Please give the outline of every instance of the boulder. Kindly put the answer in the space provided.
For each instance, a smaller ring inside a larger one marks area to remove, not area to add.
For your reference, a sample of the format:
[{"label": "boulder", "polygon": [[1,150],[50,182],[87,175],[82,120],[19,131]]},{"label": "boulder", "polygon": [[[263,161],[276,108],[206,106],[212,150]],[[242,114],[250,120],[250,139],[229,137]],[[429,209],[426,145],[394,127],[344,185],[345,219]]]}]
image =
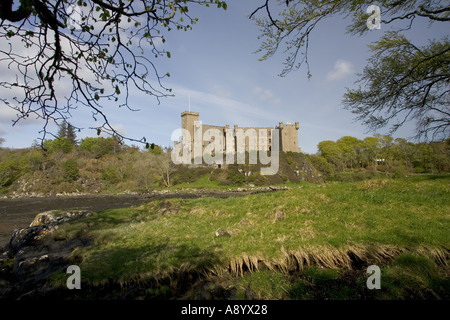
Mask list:
[{"label": "boulder", "polygon": [[44,232],[48,229],[48,225],[39,225],[35,226],[21,229],[15,229],[12,234],[9,243],[9,251],[12,255],[16,255],[22,248],[33,245],[35,244],[35,240],[40,234],[43,230]]},{"label": "boulder", "polygon": [[14,230],[9,241],[9,252],[13,255],[15,255],[24,247],[35,245],[40,240],[57,229],[57,224],[82,217],[87,217],[91,215],[91,211],[81,210],[58,211],[54,210],[41,213],[36,216],[28,228],[18,229]]},{"label": "boulder", "polygon": [[56,224],[67,221],[82,217],[87,217],[92,214],[90,211],[82,210],[74,210],[64,211],[56,210],[46,211],[47,212],[40,213],[36,216],[30,225],[30,227],[41,225],[50,224]]}]

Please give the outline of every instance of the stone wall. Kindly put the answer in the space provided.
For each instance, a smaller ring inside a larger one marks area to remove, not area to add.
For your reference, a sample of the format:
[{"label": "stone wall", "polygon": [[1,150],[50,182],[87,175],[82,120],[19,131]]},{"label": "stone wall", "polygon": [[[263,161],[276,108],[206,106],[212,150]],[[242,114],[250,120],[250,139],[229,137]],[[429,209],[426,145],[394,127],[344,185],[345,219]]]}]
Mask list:
[{"label": "stone wall", "polygon": [[[243,144],[245,137],[245,151],[249,152],[249,146],[256,143],[257,149],[262,151],[271,150],[272,146],[272,137],[273,127],[239,127],[235,125],[231,129],[229,125],[223,126],[219,126],[204,124],[202,122],[202,135],[209,129],[216,129],[222,132],[222,140],[224,151],[226,147],[226,134],[227,130],[231,130],[234,140],[235,152],[238,152],[238,146]],[[298,134],[299,124],[297,121],[294,126],[289,123],[285,124],[284,125],[281,121],[275,129],[280,129],[280,139],[279,143],[280,151],[289,152],[300,152],[298,141]],[[193,157],[194,139],[194,127],[199,120],[199,112],[194,112],[186,111],[181,114],[182,124],[182,128],[187,130],[190,134],[191,140],[192,155]],[[260,145],[260,131],[267,131],[267,136],[262,145]],[[253,141],[250,141],[249,134],[250,130],[255,130],[257,138],[253,137]],[[204,141],[202,144],[203,148],[210,142]],[[238,135],[237,134],[241,129],[244,136],[240,134]],[[241,140],[239,144],[237,140],[239,135]]]}]

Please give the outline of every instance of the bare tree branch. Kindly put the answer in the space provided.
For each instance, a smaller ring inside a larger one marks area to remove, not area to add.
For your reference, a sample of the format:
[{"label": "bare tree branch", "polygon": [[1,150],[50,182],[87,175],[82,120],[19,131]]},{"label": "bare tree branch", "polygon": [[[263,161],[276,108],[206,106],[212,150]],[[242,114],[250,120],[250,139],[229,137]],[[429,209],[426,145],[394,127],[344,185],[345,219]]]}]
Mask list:
[{"label": "bare tree branch", "polygon": [[[91,127],[133,141],[146,143],[146,138],[138,139],[123,137],[109,122],[107,114],[103,107],[112,103],[132,111],[138,110],[135,106],[130,105],[130,90],[137,90],[155,98],[158,104],[161,98],[172,96],[171,89],[165,87],[162,82],[170,74],[158,72],[155,60],[170,57],[170,53],[163,49],[156,43],[165,42],[164,33],[173,29],[188,31],[197,22],[197,18],[189,17],[188,6],[195,5],[211,5],[209,0],[189,0],[183,1],[161,0],[122,1],[102,0],[59,0],[55,1],[39,0],[22,0],[19,7],[13,10],[13,0],[7,0],[0,3],[0,64],[11,71],[0,77],[0,88],[21,93],[14,96],[4,96],[0,99],[1,103],[17,112],[17,117],[12,124],[32,116],[44,120],[41,140],[45,140],[49,124],[68,120],[76,108],[85,108],[91,111],[93,120],[99,123]],[[215,1],[216,6],[226,9],[226,3],[222,1]],[[13,70],[14,80],[10,79]]]}]

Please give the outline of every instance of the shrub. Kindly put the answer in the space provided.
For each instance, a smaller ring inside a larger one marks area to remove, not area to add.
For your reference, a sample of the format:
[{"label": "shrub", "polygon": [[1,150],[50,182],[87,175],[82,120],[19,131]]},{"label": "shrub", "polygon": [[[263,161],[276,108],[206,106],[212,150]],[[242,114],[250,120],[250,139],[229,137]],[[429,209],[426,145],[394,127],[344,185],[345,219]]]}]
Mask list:
[{"label": "shrub", "polygon": [[238,169],[237,165],[230,165],[228,168],[227,177],[227,181],[229,184],[240,185],[245,184],[245,175],[242,173],[238,171]]},{"label": "shrub", "polygon": [[66,154],[71,152],[73,150],[73,146],[71,142],[68,138],[56,138],[58,139],[51,140],[47,140],[43,142],[44,147],[48,152],[53,153],[59,151],[60,151]]},{"label": "shrub", "polygon": [[334,171],[333,167],[325,158],[318,156],[313,155],[309,155],[308,158],[312,165],[325,176],[329,178],[334,176]]},{"label": "shrub", "polygon": [[77,162],[75,158],[71,158],[67,160],[62,164],[62,167],[64,171],[64,176],[65,180],[69,182],[76,181],[79,177],[79,170],[77,164]]},{"label": "shrub", "polygon": [[22,153],[11,152],[2,157],[0,163],[0,187],[8,187],[20,177],[24,174],[30,171],[30,166],[28,157]]},{"label": "shrub", "polygon": [[112,184],[116,184],[120,182],[120,176],[115,166],[111,164],[108,164],[104,170],[102,172],[102,179]]},{"label": "shrub", "polygon": [[81,141],[80,145],[80,149],[86,152],[91,155],[95,158],[99,158],[107,154],[115,154],[121,151],[121,147],[117,138],[107,138],[99,137],[97,138],[86,138]]}]

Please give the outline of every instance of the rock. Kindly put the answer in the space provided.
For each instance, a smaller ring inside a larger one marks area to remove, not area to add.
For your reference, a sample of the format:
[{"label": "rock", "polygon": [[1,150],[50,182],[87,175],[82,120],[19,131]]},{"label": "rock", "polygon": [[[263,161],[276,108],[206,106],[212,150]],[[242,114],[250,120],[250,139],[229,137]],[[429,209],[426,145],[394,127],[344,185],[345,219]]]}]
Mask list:
[{"label": "rock", "polygon": [[33,245],[36,237],[38,236],[40,232],[47,229],[49,227],[46,225],[40,225],[21,229],[15,229],[12,234],[10,239],[9,246],[9,250],[12,255],[16,255],[22,248]]},{"label": "rock", "polygon": [[71,220],[82,217],[87,217],[91,215],[91,211],[81,210],[73,210],[67,211],[51,210],[53,211],[48,211],[38,214],[34,219],[30,225],[30,227],[47,224],[59,223]]},{"label": "rock", "polygon": [[288,190],[288,187],[286,186],[281,187],[273,186],[269,186],[269,189],[273,191],[282,190]]},{"label": "rock", "polygon": [[227,230],[223,229],[218,229],[217,231],[216,229],[215,236],[218,237],[230,237],[231,235]]},{"label": "rock", "polygon": [[82,217],[87,217],[92,214],[90,211],[82,210],[58,211],[54,210],[41,213],[36,216],[28,228],[18,229],[14,230],[9,241],[9,250],[12,255],[16,255],[22,248],[34,245],[58,228],[57,224]]}]

